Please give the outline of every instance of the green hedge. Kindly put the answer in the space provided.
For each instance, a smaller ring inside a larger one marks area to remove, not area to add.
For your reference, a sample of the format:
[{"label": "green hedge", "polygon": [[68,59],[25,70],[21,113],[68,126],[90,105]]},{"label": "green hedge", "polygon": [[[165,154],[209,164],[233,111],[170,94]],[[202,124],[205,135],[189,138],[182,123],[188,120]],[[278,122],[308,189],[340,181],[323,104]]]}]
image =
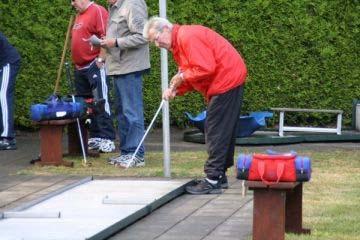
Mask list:
[{"label": "green hedge", "polygon": [[[360,4],[358,0],[335,0],[331,1],[311,0],[254,0],[250,1],[240,0],[186,0],[168,1],[168,16],[170,20],[184,24],[203,24],[216,30],[232,42],[245,58],[249,72],[248,81],[245,92],[244,112],[263,110],[273,107],[317,108],[340,109],[345,110],[345,125],[351,124],[351,115],[352,99],[360,99]],[[16,125],[26,127],[32,126],[28,116],[30,104],[40,102],[53,92],[67,26],[70,14],[73,13],[68,0],[38,1],[8,1],[0,1],[0,29],[19,50],[23,59],[22,69],[16,85]],[[145,81],[145,113],[147,122],[150,121],[160,102],[161,95],[160,64],[159,50],[151,47],[152,69]],[[178,98],[171,103],[171,123],[178,126],[184,126],[188,123],[184,117],[184,111],[199,112],[205,108],[205,102],[199,94],[193,93],[185,97]],[[314,124],[323,125],[334,123],[334,119],[327,115],[311,116],[295,115],[288,121],[302,123],[309,122]],[[147,0],[150,15],[158,15],[158,0]],[[64,76],[61,82],[61,93],[67,93],[67,84]],[[170,56],[170,76],[176,72],[176,68]],[[104,5],[106,1],[97,1]]]}]

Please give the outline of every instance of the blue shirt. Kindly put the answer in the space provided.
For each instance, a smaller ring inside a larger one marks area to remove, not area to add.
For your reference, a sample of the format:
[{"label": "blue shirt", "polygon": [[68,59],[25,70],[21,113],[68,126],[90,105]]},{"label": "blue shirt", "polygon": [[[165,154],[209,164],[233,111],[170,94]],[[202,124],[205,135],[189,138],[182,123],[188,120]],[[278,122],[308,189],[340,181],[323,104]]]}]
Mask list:
[{"label": "blue shirt", "polygon": [[9,42],[2,32],[0,32],[0,67],[5,65],[9,63],[11,64],[16,62],[20,60],[20,56],[18,52]]}]

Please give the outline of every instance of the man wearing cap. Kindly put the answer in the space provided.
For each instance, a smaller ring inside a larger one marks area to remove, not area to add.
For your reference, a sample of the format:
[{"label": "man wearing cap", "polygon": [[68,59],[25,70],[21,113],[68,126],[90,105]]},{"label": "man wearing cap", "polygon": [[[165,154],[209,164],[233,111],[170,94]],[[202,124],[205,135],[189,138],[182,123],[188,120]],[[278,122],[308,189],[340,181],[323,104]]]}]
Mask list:
[{"label": "man wearing cap", "polygon": [[198,91],[207,99],[207,116],[205,126],[205,139],[207,147],[208,157],[204,167],[204,171],[206,175],[204,179],[197,181],[195,185],[186,187],[187,192],[193,194],[198,194],[221,193],[223,188],[227,188],[228,184],[226,174],[227,169],[234,164],[235,130],[240,112],[242,102],[243,92],[247,70],[243,59],[233,46],[223,37],[214,31],[206,27],[198,25],[182,25],[172,24],[166,19],[157,17],[153,17],[145,24],[143,36],[160,48],[164,48],[172,52],[174,59],[178,66],[178,73],[172,77],[169,88],[163,92],[163,99],[170,100],[178,95],[182,95],[190,91]]},{"label": "man wearing cap", "polygon": [[100,38],[105,37],[106,31],[106,26],[108,19],[108,14],[105,8],[95,3],[88,0],[72,0],[71,4],[78,13],[75,20],[72,30],[71,52],[73,61],[75,65],[75,87],[78,95],[95,97],[95,99],[105,99],[104,112],[97,114],[92,120],[90,127],[90,137],[88,143],[89,149],[98,150],[101,152],[112,152],[115,148],[114,140],[115,138],[115,131],[112,120],[110,116],[111,114],[109,102],[109,90],[104,67],[104,60],[105,52],[98,46],[92,45],[90,39],[94,37]]}]

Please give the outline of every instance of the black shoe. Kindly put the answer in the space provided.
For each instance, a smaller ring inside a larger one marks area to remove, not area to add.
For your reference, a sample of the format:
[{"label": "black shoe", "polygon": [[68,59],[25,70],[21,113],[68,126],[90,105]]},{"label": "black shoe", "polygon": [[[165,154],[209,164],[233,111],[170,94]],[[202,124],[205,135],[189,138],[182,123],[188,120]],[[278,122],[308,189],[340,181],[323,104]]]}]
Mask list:
[{"label": "black shoe", "polygon": [[[229,187],[227,176],[225,174],[225,176],[220,179],[219,179],[221,186],[222,189],[228,189]],[[197,184],[203,180],[195,180],[195,184]]]},{"label": "black shoe", "polygon": [[185,189],[187,193],[198,195],[203,194],[218,194],[222,193],[221,184],[219,180],[217,184],[212,184],[205,179],[203,179],[201,180],[196,182],[195,185],[189,186],[188,185]]},{"label": "black shoe", "polygon": [[228,180],[226,175],[223,176],[223,177],[219,179],[221,186],[221,188],[226,189],[230,188],[229,187]]},{"label": "black shoe", "polygon": [[0,150],[15,150],[17,149],[16,144],[16,140],[14,139],[10,140],[6,138],[4,138],[0,140]]}]

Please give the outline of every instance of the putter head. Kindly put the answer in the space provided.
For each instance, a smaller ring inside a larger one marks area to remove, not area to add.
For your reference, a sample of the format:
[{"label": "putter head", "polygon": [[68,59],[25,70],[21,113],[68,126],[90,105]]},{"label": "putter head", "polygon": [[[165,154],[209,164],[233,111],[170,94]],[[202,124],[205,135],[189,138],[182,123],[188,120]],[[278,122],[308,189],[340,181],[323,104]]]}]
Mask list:
[{"label": "putter head", "polygon": [[85,162],[84,160],[82,163],[83,168],[84,167],[91,167],[92,165],[92,163],[88,161]]}]

